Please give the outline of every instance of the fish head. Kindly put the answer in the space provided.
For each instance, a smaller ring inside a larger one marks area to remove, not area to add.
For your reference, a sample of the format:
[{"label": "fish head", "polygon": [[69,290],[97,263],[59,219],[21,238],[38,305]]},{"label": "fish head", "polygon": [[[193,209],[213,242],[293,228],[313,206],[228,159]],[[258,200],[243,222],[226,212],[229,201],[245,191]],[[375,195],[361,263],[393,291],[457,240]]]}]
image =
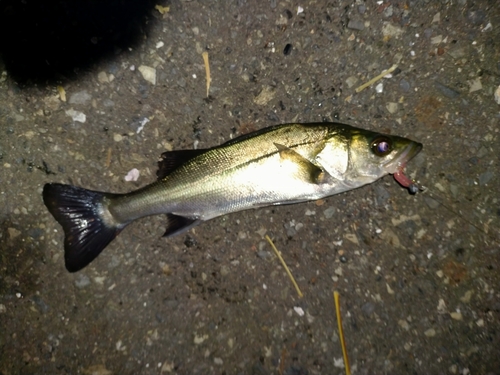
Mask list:
[{"label": "fish head", "polygon": [[350,139],[349,150],[349,166],[346,172],[348,179],[366,183],[370,183],[388,174],[394,174],[402,171],[408,162],[420,152],[422,148],[422,144],[403,137],[396,136],[377,133],[360,129],[351,129],[351,136],[346,138]]}]

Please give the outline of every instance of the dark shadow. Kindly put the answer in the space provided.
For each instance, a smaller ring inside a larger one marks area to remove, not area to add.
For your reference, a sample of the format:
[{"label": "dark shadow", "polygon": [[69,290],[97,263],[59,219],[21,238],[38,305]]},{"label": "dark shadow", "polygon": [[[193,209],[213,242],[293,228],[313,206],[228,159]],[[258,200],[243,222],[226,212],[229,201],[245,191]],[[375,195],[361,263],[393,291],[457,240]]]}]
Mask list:
[{"label": "dark shadow", "polygon": [[11,77],[19,83],[26,84],[63,82],[69,79],[73,79],[99,61],[136,45],[147,35],[148,21],[154,14],[153,10],[156,3],[164,5],[165,1],[141,0],[1,0],[0,4],[0,58]]}]

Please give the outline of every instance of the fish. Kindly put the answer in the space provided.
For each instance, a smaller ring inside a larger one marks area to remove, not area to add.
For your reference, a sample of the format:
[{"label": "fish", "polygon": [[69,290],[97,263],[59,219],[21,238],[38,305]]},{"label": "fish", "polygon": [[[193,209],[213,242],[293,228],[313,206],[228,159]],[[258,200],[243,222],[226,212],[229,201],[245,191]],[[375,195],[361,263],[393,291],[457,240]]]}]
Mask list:
[{"label": "fish", "polygon": [[135,220],[146,216],[164,214],[166,218],[166,229],[164,236],[169,237],[182,233],[205,221],[224,215],[249,209],[275,205],[291,204],[321,199],[369,184],[392,173],[400,184],[412,190],[415,186],[404,173],[405,166],[423,147],[421,143],[402,137],[374,132],[339,123],[312,123],[308,124],[285,124],[272,126],[235,138],[215,147],[204,149],[176,150],[163,153],[158,164],[157,181],[129,193],[119,194],[90,190],[80,187],[57,183],[46,183],[43,189],[43,202],[64,231],[65,268],[70,272],[79,271],[93,261],[112,240],[128,225]]}]

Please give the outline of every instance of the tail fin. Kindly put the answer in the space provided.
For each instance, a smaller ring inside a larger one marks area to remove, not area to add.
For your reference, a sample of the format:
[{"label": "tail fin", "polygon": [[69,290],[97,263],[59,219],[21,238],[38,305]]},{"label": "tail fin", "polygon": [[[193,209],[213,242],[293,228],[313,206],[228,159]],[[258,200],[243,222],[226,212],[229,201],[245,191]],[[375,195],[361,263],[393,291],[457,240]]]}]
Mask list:
[{"label": "tail fin", "polygon": [[73,272],[79,271],[93,261],[110,242],[118,235],[125,225],[121,225],[112,221],[103,215],[109,211],[103,205],[104,198],[110,198],[116,195],[93,191],[69,185],[52,183],[44,185],[43,196],[44,202],[50,212],[63,228],[65,235],[64,245],[65,249],[65,264],[68,271]]}]

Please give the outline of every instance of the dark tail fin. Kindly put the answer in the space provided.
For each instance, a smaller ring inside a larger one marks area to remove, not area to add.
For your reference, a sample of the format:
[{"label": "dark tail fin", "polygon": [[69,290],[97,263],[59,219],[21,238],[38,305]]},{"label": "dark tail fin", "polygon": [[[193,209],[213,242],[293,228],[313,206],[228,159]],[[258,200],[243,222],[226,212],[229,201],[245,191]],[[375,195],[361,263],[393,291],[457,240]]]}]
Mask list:
[{"label": "dark tail fin", "polygon": [[86,266],[99,255],[104,248],[118,235],[125,225],[113,222],[112,217],[104,214],[110,213],[103,204],[104,198],[110,198],[116,195],[93,191],[69,185],[53,183],[45,185],[43,191],[43,200],[48,209],[63,228],[65,235],[64,245],[65,249],[65,264],[68,271],[73,272],[79,271]]}]

